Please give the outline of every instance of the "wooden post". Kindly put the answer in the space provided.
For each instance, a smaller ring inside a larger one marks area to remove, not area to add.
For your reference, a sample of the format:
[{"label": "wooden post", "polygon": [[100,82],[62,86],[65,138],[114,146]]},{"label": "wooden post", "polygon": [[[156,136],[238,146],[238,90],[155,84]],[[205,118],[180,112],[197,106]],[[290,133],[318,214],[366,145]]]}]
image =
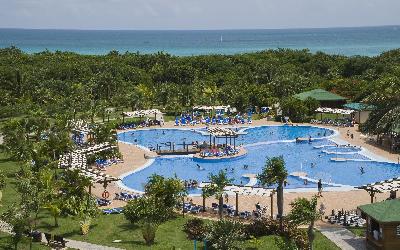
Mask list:
[{"label": "wooden post", "polygon": [[239,203],[238,205],[239,201],[239,200],[238,196],[239,198],[239,193],[237,192],[235,192],[236,198],[236,203],[235,216],[238,216],[239,212],[238,213],[239,207]]},{"label": "wooden post", "polygon": [[203,209],[202,209],[204,213],[206,210],[206,204],[205,206],[206,198],[204,194],[202,195],[203,201],[202,206],[203,204]]},{"label": "wooden post", "polygon": [[274,192],[271,192],[270,196],[271,210],[271,219],[273,219],[273,198]]}]

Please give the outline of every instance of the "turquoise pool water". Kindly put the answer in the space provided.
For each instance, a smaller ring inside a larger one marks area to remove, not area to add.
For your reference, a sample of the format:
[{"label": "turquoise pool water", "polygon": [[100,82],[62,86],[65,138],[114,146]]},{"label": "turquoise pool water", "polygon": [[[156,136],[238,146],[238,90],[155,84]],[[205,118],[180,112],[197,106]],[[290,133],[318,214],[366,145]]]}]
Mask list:
[{"label": "turquoise pool water", "polygon": [[[332,147],[333,143],[326,137],[331,136],[334,132],[328,129],[309,126],[262,126],[251,128],[241,128],[237,130],[241,133],[236,144],[243,144],[247,151],[245,156],[234,159],[204,160],[185,156],[161,157],[157,158],[148,166],[123,178],[122,182],[127,188],[142,191],[148,177],[155,173],[168,177],[177,176],[184,180],[194,179],[200,182],[207,181],[210,173],[216,173],[222,170],[226,170],[229,176],[234,179],[234,184],[247,184],[248,179],[241,177],[245,174],[258,174],[264,165],[267,157],[283,155],[289,173],[298,172],[306,172],[311,180],[321,179],[333,186],[337,184],[355,186],[400,176],[400,168],[398,164],[373,161],[362,154],[362,149],[353,147]],[[177,144],[196,142],[208,141],[209,137],[204,134],[205,129],[153,129],[151,130],[139,130],[120,133],[118,137],[120,141],[136,144],[147,147],[156,147],[157,144],[166,147],[164,143],[169,142]],[[312,181],[305,185],[302,179],[289,175],[287,188],[316,188],[316,183]],[[295,137],[310,137],[317,139],[311,143],[295,143]],[[335,157],[351,159],[345,162],[335,162],[330,159]],[[193,189],[190,193],[200,193],[199,189]],[[361,174],[360,167],[364,168],[365,173]],[[200,165],[203,170],[199,170],[196,165]],[[243,165],[248,165],[248,169],[244,169]]]}]

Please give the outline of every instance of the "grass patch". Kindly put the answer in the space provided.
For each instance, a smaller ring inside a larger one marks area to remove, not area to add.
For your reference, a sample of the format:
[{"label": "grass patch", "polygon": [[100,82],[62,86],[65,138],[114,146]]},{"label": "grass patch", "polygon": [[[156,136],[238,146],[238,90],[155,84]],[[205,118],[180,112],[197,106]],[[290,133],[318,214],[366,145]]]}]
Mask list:
[{"label": "grass patch", "polygon": [[361,237],[365,237],[366,232],[366,228],[364,227],[346,227],[347,229],[357,236]]},{"label": "grass patch", "polygon": [[[150,247],[145,245],[141,233],[140,228],[128,222],[123,215],[101,215],[97,218],[93,219],[91,229],[88,235],[84,236],[80,235],[80,229],[79,220],[73,217],[63,217],[59,218],[60,227],[54,227],[54,220],[47,210],[42,210],[39,215],[38,228],[40,231],[60,235],[66,238],[102,245],[111,246],[126,249],[153,249],[151,250],[166,249],[193,249],[193,242],[186,239],[186,235],[182,230],[184,224],[190,217],[178,217],[159,226],[156,236],[156,243]],[[14,176],[19,167],[16,163],[8,159],[4,154],[0,154],[0,169],[7,175],[7,186],[3,193],[2,205],[0,209],[2,213],[6,208],[14,203],[19,202],[19,196],[15,189],[15,180]],[[315,242],[315,249],[339,249],[330,241],[317,231]],[[260,238],[261,242],[259,249],[278,249],[275,245],[275,238],[278,236],[266,236]],[[10,236],[5,234],[0,234],[0,249],[9,249]],[[252,246],[249,241],[245,241],[241,246],[245,249]],[[49,249],[45,246],[35,243],[34,249]],[[20,249],[25,249],[26,243],[30,241],[26,238]],[[197,243],[198,249],[203,249],[203,243]],[[121,243],[113,243],[112,240],[121,240]]]},{"label": "grass patch", "polygon": [[[12,240],[11,235],[10,235],[6,233],[0,232],[0,249],[14,249],[14,246]],[[27,238],[23,238],[19,244],[18,245],[18,250],[25,250],[30,249],[30,240]],[[51,249],[50,247],[46,246],[42,243],[38,242],[33,242],[32,245],[32,249],[35,250],[47,250]]]}]

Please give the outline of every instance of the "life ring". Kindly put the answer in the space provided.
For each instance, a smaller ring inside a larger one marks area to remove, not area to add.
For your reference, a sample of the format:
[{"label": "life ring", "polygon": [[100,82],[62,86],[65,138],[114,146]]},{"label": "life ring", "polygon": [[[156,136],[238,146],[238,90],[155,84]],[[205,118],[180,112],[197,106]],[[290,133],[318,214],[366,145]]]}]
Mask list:
[{"label": "life ring", "polygon": [[102,193],[102,198],[107,199],[109,198],[110,194],[107,190],[103,190],[105,191]]}]

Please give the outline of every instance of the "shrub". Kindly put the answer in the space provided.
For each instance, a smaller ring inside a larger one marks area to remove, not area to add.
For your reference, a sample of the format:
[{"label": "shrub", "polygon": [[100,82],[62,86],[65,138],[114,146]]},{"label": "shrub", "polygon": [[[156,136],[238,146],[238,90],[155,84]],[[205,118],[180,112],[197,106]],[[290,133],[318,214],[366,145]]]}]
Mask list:
[{"label": "shrub", "polygon": [[307,233],[306,231],[299,229],[298,229],[296,225],[288,223],[289,222],[285,221],[284,226],[284,231],[280,235],[288,239],[289,239],[296,245],[297,249],[308,249],[309,247]]},{"label": "shrub", "polygon": [[193,240],[203,240],[205,237],[206,232],[206,228],[202,219],[194,218],[195,219],[191,219],[185,223],[183,230],[186,234],[188,239]]},{"label": "shrub", "polygon": [[206,238],[211,244],[213,249],[224,250],[231,250],[239,248],[238,243],[240,240],[244,238],[244,231],[243,224],[239,222],[231,220],[222,219],[216,222],[211,223],[207,228]]},{"label": "shrub", "polygon": [[275,220],[272,220],[268,218],[264,218],[259,220],[254,220],[252,223],[247,225],[245,229],[247,238],[251,238],[251,236],[258,237],[270,235],[278,235],[279,233],[279,221]]},{"label": "shrub", "polygon": [[158,224],[154,223],[144,222],[141,226],[141,228],[142,236],[145,241],[147,245],[151,245],[154,243],[155,237],[156,232],[158,227]]}]

